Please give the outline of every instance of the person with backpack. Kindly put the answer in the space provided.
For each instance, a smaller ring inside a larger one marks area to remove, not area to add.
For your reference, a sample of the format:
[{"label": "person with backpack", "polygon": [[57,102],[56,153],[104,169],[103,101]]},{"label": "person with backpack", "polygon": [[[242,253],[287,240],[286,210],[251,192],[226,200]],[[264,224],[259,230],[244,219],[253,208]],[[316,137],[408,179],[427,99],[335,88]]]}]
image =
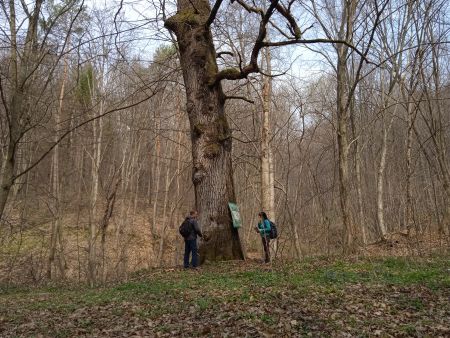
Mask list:
[{"label": "person with backpack", "polygon": [[191,253],[192,255],[192,259],[191,264],[193,268],[198,268],[198,257],[197,236],[203,237],[201,230],[197,221],[198,213],[196,210],[192,210],[189,215],[183,222],[178,230],[183,237],[185,242],[184,267],[186,269],[190,267],[189,260]]},{"label": "person with backpack", "polygon": [[271,236],[271,223],[268,218],[266,213],[262,211],[257,215],[260,217],[260,221],[258,223],[257,227],[255,228],[260,234],[262,241],[264,249],[265,255],[265,263],[269,263],[270,261],[270,247],[269,247]]}]

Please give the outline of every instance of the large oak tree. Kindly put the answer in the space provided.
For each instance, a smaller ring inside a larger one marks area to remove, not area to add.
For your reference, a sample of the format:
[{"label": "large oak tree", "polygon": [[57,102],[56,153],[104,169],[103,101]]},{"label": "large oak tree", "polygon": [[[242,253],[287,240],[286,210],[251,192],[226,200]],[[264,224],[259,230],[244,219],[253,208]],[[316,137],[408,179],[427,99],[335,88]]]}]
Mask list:
[{"label": "large oak tree", "polygon": [[[346,40],[319,39],[309,40],[302,39],[302,32],[292,12],[294,1],[284,4],[278,0],[267,1],[267,8],[258,8],[242,0],[231,1],[243,6],[249,13],[260,16],[259,30],[251,51],[250,62],[246,65],[219,70],[216,60],[217,55],[211,31],[211,26],[223,1],[217,0],[212,8],[207,0],[177,0],[177,13],[165,20],[165,26],[176,35],[179,49],[179,54],[184,80],[187,100],[186,105],[190,123],[193,163],[193,180],[196,198],[196,206],[200,214],[200,221],[205,231],[210,237],[210,241],[201,243],[200,248],[201,261],[210,260],[243,259],[244,255],[240,242],[238,231],[232,227],[231,218],[228,208],[228,202],[235,201],[231,155],[232,145],[231,131],[224,110],[225,102],[227,98],[223,91],[221,81],[245,79],[249,74],[259,72],[258,59],[261,49],[265,47],[277,47],[299,43],[340,43],[353,48]],[[267,27],[269,23],[276,28],[280,41],[267,41]]]}]

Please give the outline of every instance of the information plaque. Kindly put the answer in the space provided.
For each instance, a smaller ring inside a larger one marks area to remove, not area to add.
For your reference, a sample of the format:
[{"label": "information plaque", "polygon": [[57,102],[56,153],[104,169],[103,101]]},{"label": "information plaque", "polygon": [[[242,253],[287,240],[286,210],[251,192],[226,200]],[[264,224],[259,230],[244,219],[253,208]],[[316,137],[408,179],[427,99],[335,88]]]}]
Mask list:
[{"label": "information plaque", "polygon": [[234,203],[230,202],[228,204],[231,212],[233,223],[233,227],[235,228],[239,228],[242,226],[242,222],[238,206]]}]

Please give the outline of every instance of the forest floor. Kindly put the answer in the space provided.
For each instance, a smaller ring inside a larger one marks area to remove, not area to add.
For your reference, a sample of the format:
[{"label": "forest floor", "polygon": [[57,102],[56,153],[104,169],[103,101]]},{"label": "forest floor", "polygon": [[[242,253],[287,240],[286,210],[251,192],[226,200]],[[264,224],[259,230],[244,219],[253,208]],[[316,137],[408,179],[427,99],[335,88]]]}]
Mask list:
[{"label": "forest floor", "polygon": [[199,336],[222,337],[286,337],[309,336],[339,337],[348,336],[393,336],[450,337],[450,256],[433,256],[428,257],[327,259],[317,258],[282,264],[264,265],[254,261],[222,263],[203,267],[198,271],[174,269],[144,271],[135,274],[125,283],[93,288],[82,286],[67,286],[28,288],[0,288],[0,337],[72,337],[76,336],[103,337],[192,337]]}]

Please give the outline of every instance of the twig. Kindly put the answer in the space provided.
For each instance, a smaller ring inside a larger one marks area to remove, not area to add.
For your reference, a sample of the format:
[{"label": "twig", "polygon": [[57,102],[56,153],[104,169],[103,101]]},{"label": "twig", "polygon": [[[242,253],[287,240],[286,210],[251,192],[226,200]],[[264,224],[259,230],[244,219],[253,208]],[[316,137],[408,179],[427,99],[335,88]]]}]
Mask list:
[{"label": "twig", "polygon": [[242,96],[237,96],[231,95],[233,96],[227,96],[226,95],[225,100],[230,99],[234,99],[243,100],[252,104],[256,103],[252,100]]}]

